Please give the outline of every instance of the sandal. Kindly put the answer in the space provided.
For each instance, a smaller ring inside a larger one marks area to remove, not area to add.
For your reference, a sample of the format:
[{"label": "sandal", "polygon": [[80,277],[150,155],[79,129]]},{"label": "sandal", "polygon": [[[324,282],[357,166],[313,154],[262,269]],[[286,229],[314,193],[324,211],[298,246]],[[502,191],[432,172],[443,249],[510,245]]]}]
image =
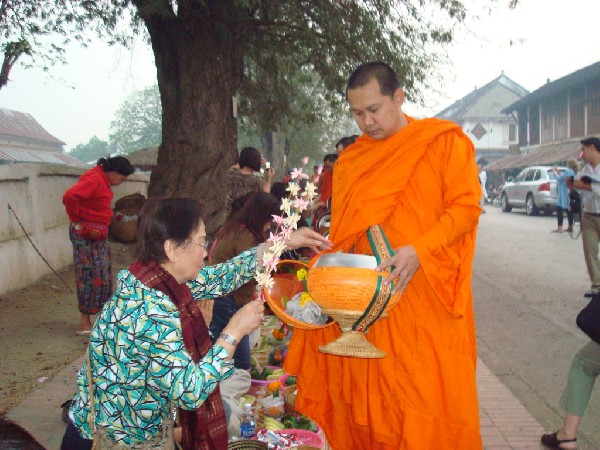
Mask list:
[{"label": "sandal", "polygon": [[572,443],[577,442],[577,438],[569,439],[565,439],[561,440],[557,438],[558,431],[554,433],[542,435],[541,439],[541,443],[545,446],[554,449],[565,449],[565,447],[560,446],[565,443]]}]

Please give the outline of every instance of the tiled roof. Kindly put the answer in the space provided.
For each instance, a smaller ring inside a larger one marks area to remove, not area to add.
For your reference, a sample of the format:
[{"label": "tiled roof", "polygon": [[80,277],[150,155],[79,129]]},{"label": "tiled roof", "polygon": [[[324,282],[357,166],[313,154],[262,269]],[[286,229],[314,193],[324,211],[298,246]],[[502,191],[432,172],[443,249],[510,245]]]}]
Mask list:
[{"label": "tiled roof", "polygon": [[540,146],[533,149],[528,154],[516,155],[510,155],[494,162],[484,168],[489,171],[510,169],[515,168],[522,168],[535,165],[547,165],[567,161],[570,159],[577,159],[581,149],[581,144],[579,140],[569,142]]},{"label": "tiled roof", "polygon": [[[484,86],[471,92],[440,112],[435,117],[441,118],[457,122],[461,122],[466,119],[474,117],[502,117],[501,110],[503,106],[516,99],[528,95],[528,91],[505,75],[501,75]],[[485,98],[491,95],[493,98]]]},{"label": "tiled roof", "polygon": [[158,154],[158,147],[151,147],[131,152],[129,154],[125,155],[130,162],[134,166],[156,166],[157,162]]},{"label": "tiled roof", "polygon": [[40,141],[64,145],[65,143],[52,135],[45,130],[30,114],[11,110],[4,108],[0,108],[0,135],[6,135],[32,139]]},{"label": "tiled roof", "polygon": [[25,162],[48,163],[75,166],[86,167],[85,163],[64,153],[49,151],[40,151],[16,149],[0,148],[0,162],[18,163]]},{"label": "tiled roof", "polygon": [[600,78],[600,61],[591,65],[581,69],[552,82],[547,83],[530,94],[518,100],[503,110],[502,112],[507,114],[518,109],[518,108],[560,92],[592,80]]}]

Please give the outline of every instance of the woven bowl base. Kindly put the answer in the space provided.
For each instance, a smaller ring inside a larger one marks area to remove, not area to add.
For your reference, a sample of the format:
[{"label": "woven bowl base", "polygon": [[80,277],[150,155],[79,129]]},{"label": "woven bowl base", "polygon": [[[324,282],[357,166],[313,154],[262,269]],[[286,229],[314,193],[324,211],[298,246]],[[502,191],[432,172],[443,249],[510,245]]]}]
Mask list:
[{"label": "woven bowl base", "polygon": [[320,352],[339,356],[343,356],[368,359],[366,358],[384,358],[387,354],[380,350],[367,340],[364,333],[357,331],[346,331],[334,341],[318,348]]}]

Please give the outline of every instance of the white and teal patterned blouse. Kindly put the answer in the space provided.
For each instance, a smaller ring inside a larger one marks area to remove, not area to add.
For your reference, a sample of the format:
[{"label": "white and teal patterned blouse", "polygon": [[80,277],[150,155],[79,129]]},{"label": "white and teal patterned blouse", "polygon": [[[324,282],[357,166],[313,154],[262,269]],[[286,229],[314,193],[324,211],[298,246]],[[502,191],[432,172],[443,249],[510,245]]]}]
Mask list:
[{"label": "white and teal patterned blouse", "polygon": [[[90,337],[92,375],[95,389],[96,426],[108,426],[108,435],[112,440],[130,445],[150,439],[161,429],[163,417],[167,416],[171,404],[191,411],[201,405],[219,382],[233,374],[233,360],[225,361],[229,352],[216,344],[196,366],[184,345],[178,310],[165,294],[144,285],[128,271],[124,270],[117,275],[117,289],[111,300],[106,303],[97,320]],[[195,299],[220,297],[240,287],[252,279],[256,269],[256,247],[224,263],[204,268],[195,280],[188,282]],[[94,439],[87,420],[90,410],[86,362],[79,372],[77,382],[79,390],[70,409],[71,420],[85,438]]]}]

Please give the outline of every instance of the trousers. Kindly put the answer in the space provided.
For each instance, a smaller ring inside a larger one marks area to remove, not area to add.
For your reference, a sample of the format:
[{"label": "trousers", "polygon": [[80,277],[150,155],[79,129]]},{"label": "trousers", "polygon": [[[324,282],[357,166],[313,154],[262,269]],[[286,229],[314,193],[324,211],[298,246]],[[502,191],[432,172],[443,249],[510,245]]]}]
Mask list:
[{"label": "trousers", "polygon": [[[214,301],[213,316],[209,329],[215,340],[217,339],[232,317],[243,306],[236,304],[232,293]],[[251,368],[251,357],[249,336],[245,335],[239,342],[233,357],[235,368],[247,370]]]},{"label": "trousers", "polygon": [[572,362],[569,372],[567,386],[561,398],[560,405],[566,412],[582,418],[592,393],[596,378],[600,375],[600,345],[593,341],[590,341],[576,353]]}]

